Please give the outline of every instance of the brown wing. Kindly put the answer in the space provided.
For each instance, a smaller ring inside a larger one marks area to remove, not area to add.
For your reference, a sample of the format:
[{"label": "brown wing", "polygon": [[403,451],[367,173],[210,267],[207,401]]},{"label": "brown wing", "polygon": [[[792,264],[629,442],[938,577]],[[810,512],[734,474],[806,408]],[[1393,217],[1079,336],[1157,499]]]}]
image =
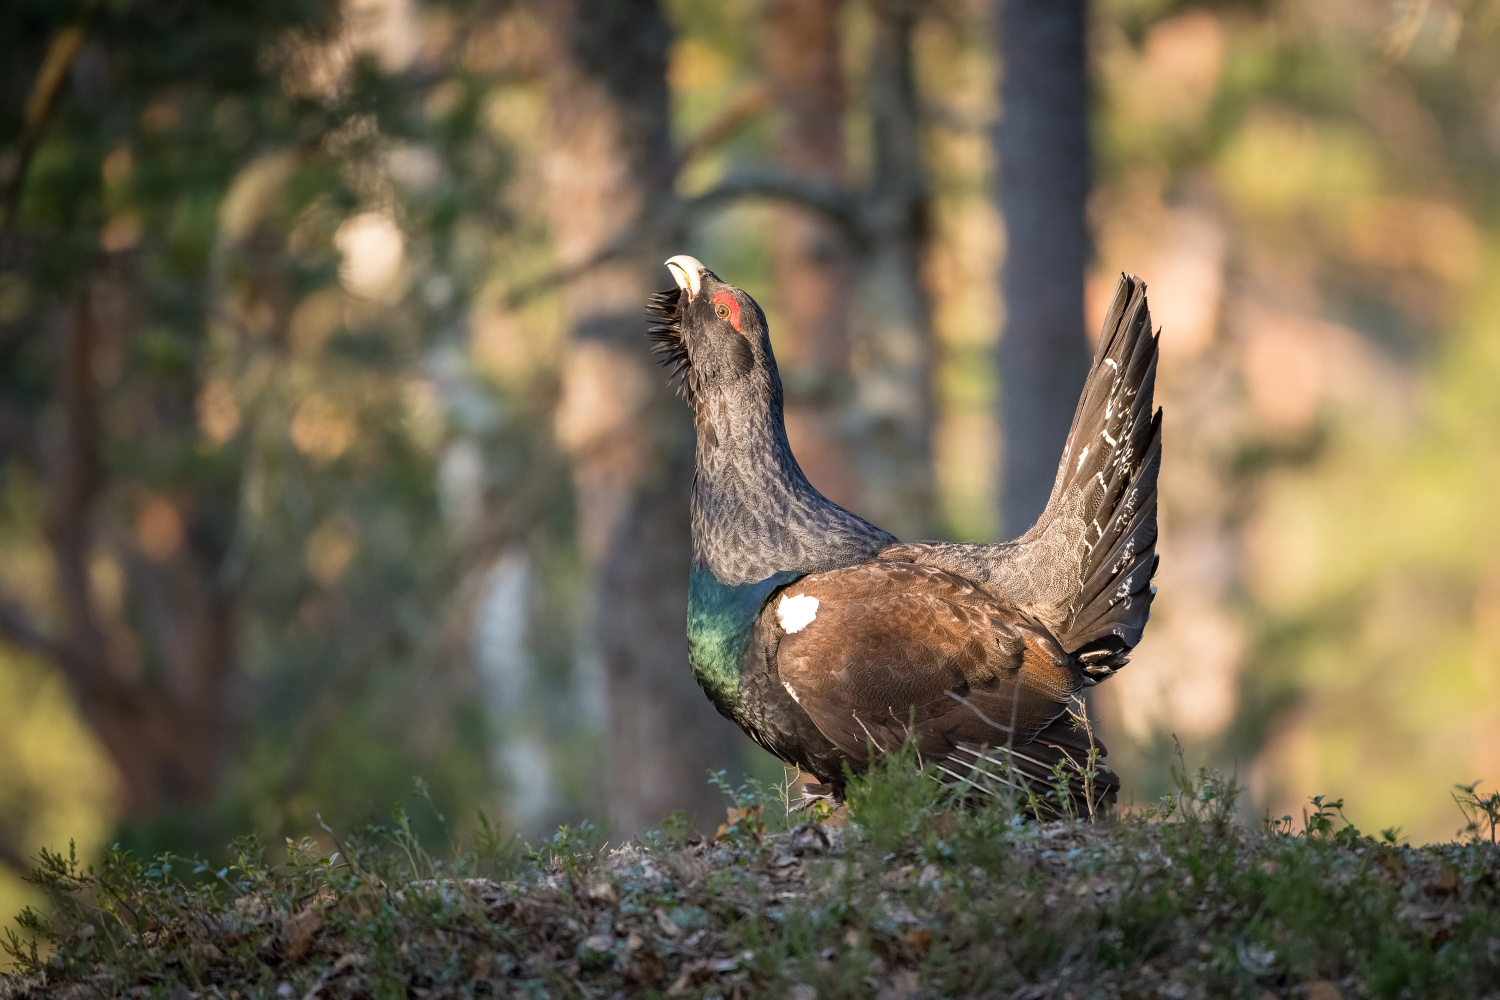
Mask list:
[{"label": "brown wing", "polygon": [[869,741],[886,750],[900,745],[909,732],[917,735],[923,758],[965,760],[961,747],[1013,747],[1019,752],[1065,713],[1067,699],[1085,685],[1080,663],[1063,652],[1048,631],[968,580],[932,566],[881,561],[809,576],[784,589],[767,611],[777,614],[783,633],[775,659],[781,681],[826,737],[855,761],[864,761]]}]

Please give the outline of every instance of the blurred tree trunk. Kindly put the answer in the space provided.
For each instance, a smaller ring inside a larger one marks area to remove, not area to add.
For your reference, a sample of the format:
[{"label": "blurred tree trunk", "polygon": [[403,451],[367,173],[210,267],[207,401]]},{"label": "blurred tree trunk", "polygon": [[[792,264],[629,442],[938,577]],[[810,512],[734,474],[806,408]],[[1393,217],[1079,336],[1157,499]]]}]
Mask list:
[{"label": "blurred tree trunk", "polygon": [[[856,273],[854,255],[844,230],[824,215],[799,205],[780,206],[772,247],[778,309],[777,354],[786,388],[786,422],[791,443],[802,467],[817,488],[835,502],[857,509],[861,502],[859,474],[844,416],[844,399],[850,387],[849,309]],[[842,187],[846,181],[844,118],[846,103],[842,63],[841,0],[772,0],[767,4],[762,39],[762,67],[777,115],[776,157],[790,175]]]},{"label": "blurred tree trunk", "polygon": [[[60,629],[47,632],[19,601],[0,598],[0,636],[52,663],[62,674],[82,715],[119,773],[123,815],[138,819],[185,802],[206,802],[216,790],[227,743],[227,695],[234,669],[233,632],[234,591],[223,585],[216,570],[221,554],[203,541],[212,535],[187,512],[163,496],[149,500],[133,533],[114,528],[99,508],[106,481],[101,465],[101,353],[107,340],[121,346],[129,337],[132,269],[115,255],[83,276],[75,301],[54,317],[56,435],[22,450],[46,485],[45,535],[52,563]],[[129,608],[110,608],[99,581],[108,576],[112,566],[130,599]]]},{"label": "blurred tree trunk", "polygon": [[998,25],[1002,70],[1002,117],[996,134],[1000,206],[1008,233],[1003,280],[1006,322],[998,353],[1001,382],[1002,474],[1002,519],[1006,535],[1016,535],[1030,526],[1045,506],[1090,358],[1083,313],[1084,273],[1090,249],[1084,210],[1090,181],[1085,0],[1002,0]]},{"label": "blurred tree trunk", "polygon": [[860,296],[861,418],[864,423],[862,455],[869,500],[863,513],[900,537],[924,537],[933,531],[931,307],[922,280],[922,257],[928,233],[928,193],[921,146],[920,111],[913,70],[912,46],[917,5],[905,0],[878,0],[871,6],[874,21],[868,81],[873,132],[873,176],[864,211],[870,244]]},{"label": "blurred tree trunk", "polygon": [[555,249],[564,268],[604,259],[567,285],[563,297],[572,340],[563,364],[555,434],[573,461],[581,549],[595,579],[591,631],[592,652],[602,667],[608,716],[603,784],[616,833],[629,836],[658,822],[671,810],[683,809],[703,827],[716,822],[724,804],[706,782],[706,769],[728,767],[734,759],[739,735],[706,701],[687,667],[685,616],[690,549],[687,499],[692,471],[691,428],[686,408],[672,396],[647,347],[643,309],[647,294],[670,281],[661,262],[674,251],[658,228],[642,239],[647,219],[655,223],[672,210],[673,165],[666,74],[670,30],[656,0],[567,0],[542,7],[557,49],[547,71],[552,117],[547,157],[548,207]]}]

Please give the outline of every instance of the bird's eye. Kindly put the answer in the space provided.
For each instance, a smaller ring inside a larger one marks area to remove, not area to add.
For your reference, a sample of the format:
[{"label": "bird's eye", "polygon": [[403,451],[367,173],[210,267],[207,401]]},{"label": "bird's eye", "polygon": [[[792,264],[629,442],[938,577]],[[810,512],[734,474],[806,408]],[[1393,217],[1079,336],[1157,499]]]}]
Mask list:
[{"label": "bird's eye", "polygon": [[721,320],[729,322],[736,331],[741,331],[739,304],[731,293],[727,291],[722,291],[715,295],[713,299],[714,311]]}]

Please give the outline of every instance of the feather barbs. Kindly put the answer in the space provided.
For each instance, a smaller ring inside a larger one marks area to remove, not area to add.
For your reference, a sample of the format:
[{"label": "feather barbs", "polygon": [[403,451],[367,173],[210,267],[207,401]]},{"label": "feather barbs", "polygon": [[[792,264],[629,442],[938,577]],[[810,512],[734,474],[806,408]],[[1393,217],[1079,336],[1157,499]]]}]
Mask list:
[{"label": "feather barbs", "polygon": [[682,289],[675,288],[651,294],[646,311],[649,318],[655,321],[648,329],[648,335],[653,342],[653,351],[658,354],[660,363],[669,369],[669,379],[676,380],[679,394],[691,401],[696,387],[686,343],[683,320],[688,297]]}]

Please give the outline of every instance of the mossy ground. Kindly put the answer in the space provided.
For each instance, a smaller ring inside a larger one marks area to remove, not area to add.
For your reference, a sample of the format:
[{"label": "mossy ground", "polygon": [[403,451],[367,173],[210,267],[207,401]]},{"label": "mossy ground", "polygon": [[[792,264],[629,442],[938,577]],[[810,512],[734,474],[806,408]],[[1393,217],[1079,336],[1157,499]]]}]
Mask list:
[{"label": "mossy ground", "polygon": [[671,825],[623,847],[605,848],[589,830],[564,829],[540,848],[525,849],[485,827],[475,848],[445,863],[424,852],[403,821],[354,839],[290,845],[284,862],[269,866],[253,839],[236,844],[237,862],[221,871],[171,856],[149,862],[114,853],[92,867],[49,855],[36,875],[55,901],[50,913],[30,913],[8,948],[17,971],[0,979],[0,998],[86,996],[268,998],[496,996],[883,997],[1246,997],[1500,997],[1500,852],[1481,812],[1467,842],[1412,848],[1365,836],[1343,822],[1336,808],[1317,799],[1295,833],[1286,821],[1249,831],[1235,815],[1233,786],[1202,772],[1155,808],[1091,823],[1072,819],[1040,823],[1000,806],[959,807],[900,756],[854,786],[845,827],[807,821],[777,833],[780,804],[743,791],[731,821],[711,843]]}]

